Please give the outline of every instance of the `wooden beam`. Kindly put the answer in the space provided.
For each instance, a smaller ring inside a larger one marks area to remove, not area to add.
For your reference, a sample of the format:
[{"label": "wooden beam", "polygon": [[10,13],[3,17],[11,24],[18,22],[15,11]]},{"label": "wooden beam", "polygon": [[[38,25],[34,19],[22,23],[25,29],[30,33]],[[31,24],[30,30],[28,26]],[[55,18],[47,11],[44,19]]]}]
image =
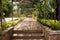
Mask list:
[{"label": "wooden beam", "polygon": [[13,0],[13,2],[20,2],[22,0]]}]

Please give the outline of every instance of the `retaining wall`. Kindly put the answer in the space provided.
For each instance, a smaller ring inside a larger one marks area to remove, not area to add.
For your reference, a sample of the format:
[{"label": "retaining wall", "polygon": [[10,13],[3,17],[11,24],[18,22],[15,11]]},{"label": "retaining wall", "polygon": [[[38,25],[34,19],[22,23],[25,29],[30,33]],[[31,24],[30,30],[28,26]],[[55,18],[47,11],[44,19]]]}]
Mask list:
[{"label": "retaining wall", "polygon": [[44,26],[42,25],[43,30],[45,35],[45,39],[48,40],[60,40],[60,30],[53,30],[49,28],[46,26]]}]

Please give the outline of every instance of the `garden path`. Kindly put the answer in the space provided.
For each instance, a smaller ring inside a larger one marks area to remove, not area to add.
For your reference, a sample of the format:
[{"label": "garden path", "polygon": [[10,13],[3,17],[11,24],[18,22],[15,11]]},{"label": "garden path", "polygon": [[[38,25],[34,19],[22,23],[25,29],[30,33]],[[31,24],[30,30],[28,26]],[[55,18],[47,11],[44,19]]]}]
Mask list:
[{"label": "garden path", "polygon": [[[14,30],[41,30],[41,27],[39,22],[36,22],[38,21],[32,18],[29,18],[29,17],[25,19],[14,27]],[[23,36],[33,36],[31,35],[35,36],[38,36],[42,34],[15,34],[13,35],[16,35],[20,36],[18,35]],[[22,40],[44,40],[42,39],[19,39]]]},{"label": "garden path", "polygon": [[25,19],[14,27],[14,30],[34,30],[41,29],[40,23],[38,22],[36,22],[38,21],[32,18],[27,18]]}]

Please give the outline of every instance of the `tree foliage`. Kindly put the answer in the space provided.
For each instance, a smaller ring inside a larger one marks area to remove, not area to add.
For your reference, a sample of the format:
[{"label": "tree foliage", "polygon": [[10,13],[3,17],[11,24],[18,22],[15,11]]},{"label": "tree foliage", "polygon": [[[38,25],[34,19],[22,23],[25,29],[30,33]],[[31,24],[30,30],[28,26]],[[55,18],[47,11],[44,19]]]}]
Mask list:
[{"label": "tree foliage", "polygon": [[37,0],[39,1],[32,0],[31,2],[35,3],[33,4],[34,6],[34,8],[38,9],[39,12],[38,17],[41,18],[53,19],[54,13],[54,0]]},{"label": "tree foliage", "polygon": [[[27,14],[29,12],[31,12],[31,11],[29,11],[29,8],[34,8],[34,11],[39,14],[35,16],[38,16],[38,18],[46,18],[46,19],[53,19],[53,16],[54,16],[54,0],[24,0],[20,2],[20,6],[22,9],[21,8],[22,12],[24,12],[24,13],[28,10]],[[24,12],[24,10],[26,11]],[[38,11],[36,11],[37,9]],[[35,15],[35,14],[33,13]],[[33,9],[32,10],[33,10]],[[32,11],[33,12],[33,11]]]},{"label": "tree foliage", "polygon": [[8,17],[12,11],[12,6],[13,6],[11,2],[9,1],[11,0],[2,0],[2,5],[3,15],[6,17]]}]

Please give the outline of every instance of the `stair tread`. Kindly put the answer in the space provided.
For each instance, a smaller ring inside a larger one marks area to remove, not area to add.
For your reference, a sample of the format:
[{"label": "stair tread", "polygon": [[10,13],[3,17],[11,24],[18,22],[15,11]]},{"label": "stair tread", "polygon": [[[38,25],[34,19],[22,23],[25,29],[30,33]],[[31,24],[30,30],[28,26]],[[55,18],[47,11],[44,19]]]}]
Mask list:
[{"label": "stair tread", "polygon": [[39,33],[39,34],[44,32],[41,31],[43,30],[15,30],[14,29],[13,34],[30,34],[35,33],[33,34],[37,33],[35,34]]},{"label": "stair tread", "polygon": [[11,38],[16,39],[36,39],[34,38],[39,39],[43,39],[45,37],[43,36],[14,36]]},{"label": "stair tread", "polygon": [[13,34],[13,36],[44,36],[44,34]]},{"label": "stair tread", "polygon": [[12,39],[16,40],[15,39],[21,40],[19,39],[44,39],[44,35],[42,31],[43,30],[14,30],[13,33]]},{"label": "stair tread", "polygon": [[[11,39],[14,40],[30,40],[28,39]],[[46,40],[44,39],[29,39],[32,40]]]}]

